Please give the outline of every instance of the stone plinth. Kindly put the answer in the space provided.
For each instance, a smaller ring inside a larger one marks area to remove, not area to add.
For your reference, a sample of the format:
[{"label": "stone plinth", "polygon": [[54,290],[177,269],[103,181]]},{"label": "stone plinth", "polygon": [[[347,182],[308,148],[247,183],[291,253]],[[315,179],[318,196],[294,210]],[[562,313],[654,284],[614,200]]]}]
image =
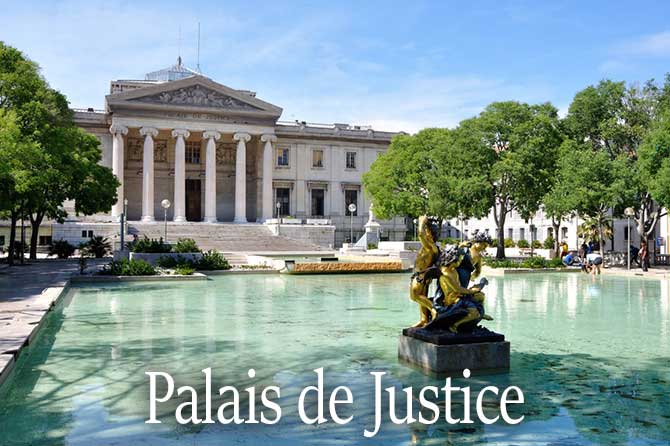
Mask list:
[{"label": "stone plinth", "polygon": [[422,329],[407,328],[399,338],[398,351],[398,358],[415,365],[429,372],[441,373],[460,372],[467,368],[474,372],[504,372],[509,370],[510,358],[510,343],[504,340],[504,336],[485,329],[477,330],[472,334],[456,334],[446,331],[430,331]]}]

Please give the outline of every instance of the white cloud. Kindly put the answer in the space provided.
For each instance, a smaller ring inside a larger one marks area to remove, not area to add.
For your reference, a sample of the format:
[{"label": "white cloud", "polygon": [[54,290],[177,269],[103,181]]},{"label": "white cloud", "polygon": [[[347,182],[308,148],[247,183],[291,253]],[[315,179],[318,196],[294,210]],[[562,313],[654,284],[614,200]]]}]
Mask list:
[{"label": "white cloud", "polygon": [[618,46],[615,51],[628,55],[639,56],[664,57],[670,56],[670,31],[664,31],[629,40]]}]

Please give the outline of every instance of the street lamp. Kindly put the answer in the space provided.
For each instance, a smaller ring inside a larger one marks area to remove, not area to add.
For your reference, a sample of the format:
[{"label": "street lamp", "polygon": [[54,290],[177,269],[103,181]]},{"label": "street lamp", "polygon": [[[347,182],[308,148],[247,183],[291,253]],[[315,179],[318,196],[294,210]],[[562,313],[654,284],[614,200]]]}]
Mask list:
[{"label": "street lamp", "polygon": [[635,214],[635,210],[631,207],[627,207],[624,211],[624,213],[627,217],[628,223],[627,222],[628,227],[627,229],[628,233],[627,242],[627,269],[630,270],[631,268],[631,254],[630,247],[631,243],[630,220]]},{"label": "street lamp", "polygon": [[356,204],[352,203],[351,202],[348,206],[348,210],[350,213],[350,243],[354,244],[353,243],[353,216],[357,209],[357,208]]},{"label": "street lamp", "polygon": [[171,203],[168,199],[164,199],[161,201],[161,205],[164,210],[164,240],[166,244],[167,242],[167,213],[168,209],[171,205]]},{"label": "street lamp", "polygon": [[280,233],[280,225],[281,221],[280,218],[281,202],[278,201],[275,206],[276,206],[277,212],[277,235],[281,234]]},{"label": "street lamp", "polygon": [[124,197],[123,204],[123,211],[120,218],[121,227],[120,230],[120,234],[121,250],[122,252],[125,248],[125,222],[127,213],[128,199]]},{"label": "street lamp", "polygon": [[418,233],[417,227],[418,221],[415,217],[415,219],[413,219],[414,233],[414,241],[418,240],[417,239],[417,231]]}]

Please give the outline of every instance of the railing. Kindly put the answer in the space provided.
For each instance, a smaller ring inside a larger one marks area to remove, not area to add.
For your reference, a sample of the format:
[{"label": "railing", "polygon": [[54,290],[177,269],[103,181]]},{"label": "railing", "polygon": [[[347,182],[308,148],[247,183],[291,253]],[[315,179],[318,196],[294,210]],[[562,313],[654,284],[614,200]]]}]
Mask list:
[{"label": "railing", "polygon": [[105,110],[90,108],[73,108],[71,109],[75,112],[92,113],[105,113]]}]

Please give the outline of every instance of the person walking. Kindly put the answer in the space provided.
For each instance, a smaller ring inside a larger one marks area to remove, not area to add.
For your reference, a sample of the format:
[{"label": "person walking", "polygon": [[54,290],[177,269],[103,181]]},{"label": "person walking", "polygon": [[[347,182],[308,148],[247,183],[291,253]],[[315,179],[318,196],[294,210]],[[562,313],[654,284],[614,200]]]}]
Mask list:
[{"label": "person walking", "polygon": [[649,266],[649,257],[648,246],[646,241],[642,241],[640,244],[640,249],[638,255],[642,270],[647,273]]}]

